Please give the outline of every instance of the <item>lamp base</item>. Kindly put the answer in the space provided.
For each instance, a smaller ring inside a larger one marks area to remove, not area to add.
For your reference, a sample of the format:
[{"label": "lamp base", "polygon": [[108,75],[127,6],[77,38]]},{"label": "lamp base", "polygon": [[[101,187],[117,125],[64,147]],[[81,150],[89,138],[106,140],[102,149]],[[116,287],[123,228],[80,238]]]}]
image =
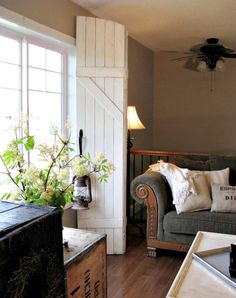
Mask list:
[{"label": "lamp base", "polygon": [[133,139],[135,138],[131,138],[131,134],[129,129],[128,131],[128,135],[127,142],[128,150],[130,150],[133,146]]}]

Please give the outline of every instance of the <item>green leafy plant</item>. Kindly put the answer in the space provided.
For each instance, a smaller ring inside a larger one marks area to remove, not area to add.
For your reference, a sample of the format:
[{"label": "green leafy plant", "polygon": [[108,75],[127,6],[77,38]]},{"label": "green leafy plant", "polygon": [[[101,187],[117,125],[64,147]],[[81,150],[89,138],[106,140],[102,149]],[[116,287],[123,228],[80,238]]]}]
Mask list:
[{"label": "green leafy plant", "polygon": [[[108,162],[102,153],[97,154],[93,161],[90,152],[81,156],[77,155],[69,159],[70,152],[74,151],[70,142],[70,138],[66,138],[60,135],[57,128],[52,129],[53,139],[52,145],[42,144],[35,145],[35,137],[29,134],[26,128],[25,121],[21,120],[19,125],[13,127],[15,137],[8,145],[6,149],[0,156],[0,158],[4,166],[5,170],[2,174],[8,176],[11,182],[14,187],[8,192],[3,195],[2,199],[12,199],[42,205],[47,205],[54,206],[61,209],[67,204],[71,204],[73,197],[73,183],[69,176],[73,175],[74,178],[92,174],[93,173],[98,174],[98,182],[108,181],[107,180],[114,167],[112,163]],[[38,158],[37,162],[38,166],[26,161],[25,157],[27,152],[37,152]],[[24,135],[21,136],[22,130]]]}]

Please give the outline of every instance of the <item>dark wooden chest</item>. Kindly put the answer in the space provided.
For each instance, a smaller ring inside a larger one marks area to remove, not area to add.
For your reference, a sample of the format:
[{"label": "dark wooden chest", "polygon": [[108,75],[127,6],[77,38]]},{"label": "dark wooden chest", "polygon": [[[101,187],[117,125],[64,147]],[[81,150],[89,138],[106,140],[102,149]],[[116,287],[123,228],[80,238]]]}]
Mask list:
[{"label": "dark wooden chest", "polygon": [[61,215],[60,211],[52,207],[39,206],[32,204],[19,204],[0,201],[0,297],[5,297],[18,298],[22,297],[31,298],[56,298],[65,297],[64,267],[63,260],[62,231]]}]

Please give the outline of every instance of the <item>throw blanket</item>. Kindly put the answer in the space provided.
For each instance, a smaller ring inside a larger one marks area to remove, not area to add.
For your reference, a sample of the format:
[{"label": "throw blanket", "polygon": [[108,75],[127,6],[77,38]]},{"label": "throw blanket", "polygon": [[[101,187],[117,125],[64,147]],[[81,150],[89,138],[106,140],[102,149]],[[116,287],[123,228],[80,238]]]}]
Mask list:
[{"label": "throw blanket", "polygon": [[194,173],[193,173],[187,169],[180,168],[175,165],[171,163],[167,163],[162,161],[158,161],[157,163],[149,166],[149,167],[152,171],[156,171],[161,173],[161,174],[165,176],[171,188],[173,199],[173,203],[178,205],[184,203],[186,199],[191,193],[196,194],[196,190],[193,182],[193,178],[198,174]]}]

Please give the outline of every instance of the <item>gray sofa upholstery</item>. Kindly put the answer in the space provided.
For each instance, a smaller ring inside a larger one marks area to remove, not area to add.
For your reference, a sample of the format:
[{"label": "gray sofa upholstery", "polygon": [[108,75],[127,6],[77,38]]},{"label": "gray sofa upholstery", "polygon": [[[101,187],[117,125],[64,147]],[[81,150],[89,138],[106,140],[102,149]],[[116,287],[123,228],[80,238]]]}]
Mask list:
[{"label": "gray sofa upholstery", "polygon": [[[156,172],[148,171],[138,176],[131,182],[131,194],[134,199],[141,204],[146,203],[147,207],[147,245],[149,256],[156,256],[156,249],[158,248],[183,251],[187,251],[198,231],[204,231],[231,234],[236,234],[236,213],[218,213],[208,210],[193,212],[189,212],[177,214],[172,203],[172,196],[170,187],[164,176]],[[230,167],[230,185],[236,185],[236,157],[232,156],[202,156],[190,158],[182,157],[172,157],[168,160],[180,167],[188,168],[192,170],[219,170]]]}]

